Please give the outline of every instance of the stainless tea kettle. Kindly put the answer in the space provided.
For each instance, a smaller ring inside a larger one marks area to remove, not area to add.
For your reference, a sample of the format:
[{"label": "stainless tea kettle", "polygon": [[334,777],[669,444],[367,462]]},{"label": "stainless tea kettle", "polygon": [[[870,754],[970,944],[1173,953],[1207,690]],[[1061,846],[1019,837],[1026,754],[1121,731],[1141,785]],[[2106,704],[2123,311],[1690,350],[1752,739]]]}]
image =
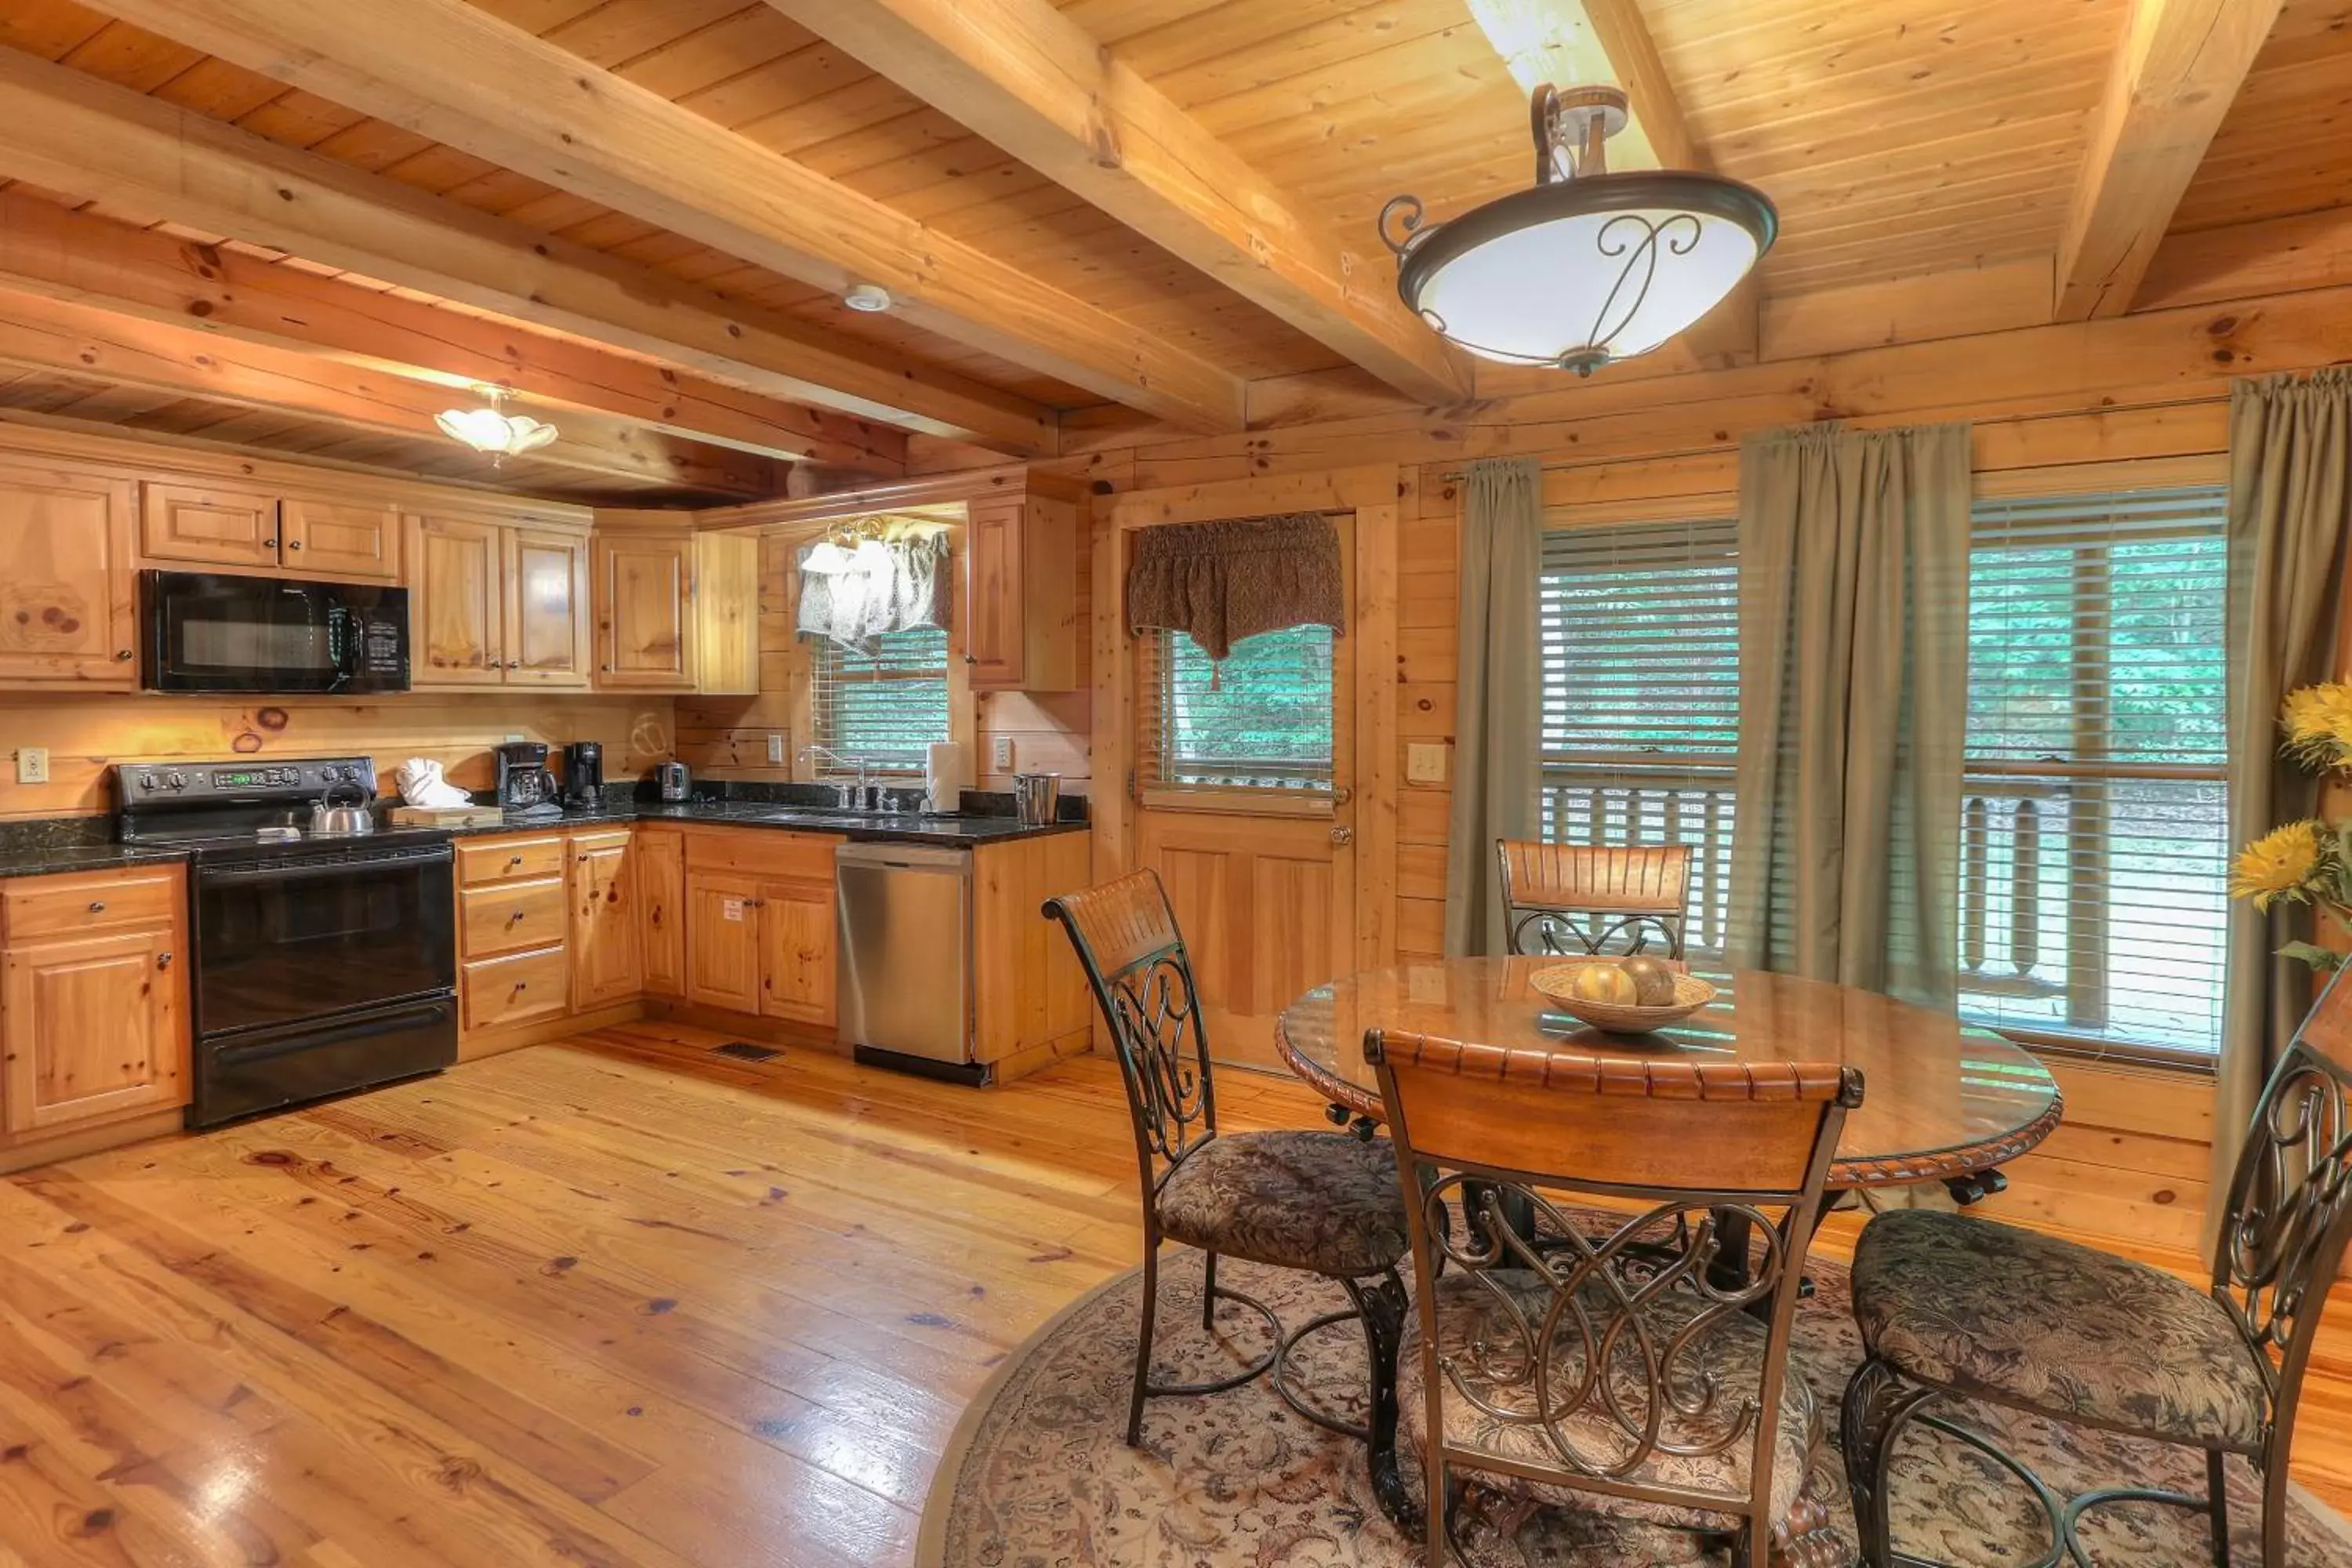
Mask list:
[{"label": "stainless tea kettle", "polygon": [[[354,781],[343,780],[331,784],[310,807],[310,833],[315,837],[349,837],[368,835],[374,831],[374,819],[366,790]],[[356,804],[336,805],[335,800],[338,791],[350,790],[356,798]]]}]

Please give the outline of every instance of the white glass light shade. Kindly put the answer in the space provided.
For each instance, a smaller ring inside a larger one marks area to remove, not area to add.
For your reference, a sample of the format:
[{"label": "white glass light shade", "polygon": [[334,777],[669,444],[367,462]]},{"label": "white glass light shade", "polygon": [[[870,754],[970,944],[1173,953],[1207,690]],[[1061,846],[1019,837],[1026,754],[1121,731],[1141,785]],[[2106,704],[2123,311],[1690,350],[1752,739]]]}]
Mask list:
[{"label": "white glass light shade", "polygon": [[446,435],[481,452],[500,455],[516,455],[542,447],[558,438],[557,427],[524,416],[509,416],[490,407],[445,410],[436,416],[436,424]]}]

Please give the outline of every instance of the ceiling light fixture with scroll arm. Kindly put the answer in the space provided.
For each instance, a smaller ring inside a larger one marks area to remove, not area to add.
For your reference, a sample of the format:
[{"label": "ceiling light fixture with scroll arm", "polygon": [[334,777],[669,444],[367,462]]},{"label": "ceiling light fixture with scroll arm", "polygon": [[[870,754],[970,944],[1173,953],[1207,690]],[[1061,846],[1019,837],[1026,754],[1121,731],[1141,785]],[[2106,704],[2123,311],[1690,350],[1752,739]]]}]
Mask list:
[{"label": "ceiling light fixture with scroll arm", "polygon": [[481,389],[488,405],[476,408],[445,410],[436,415],[436,424],[445,435],[492,458],[493,467],[501,466],[506,456],[520,455],[543,447],[558,438],[558,427],[523,415],[509,415],[502,410],[506,389],[490,385]]},{"label": "ceiling light fixture with scroll arm", "polygon": [[1764,193],[1737,181],[1687,171],[1608,172],[1604,142],[1627,123],[1627,95],[1612,85],[1560,89],[1546,82],[1534,89],[1530,107],[1537,184],[1442,223],[1425,226],[1423,203],[1404,194],[1385,205],[1377,222],[1381,237],[1399,259],[1399,291],[1406,305],[1446,340],[1481,357],[1510,363],[1553,366],[1588,375],[1603,364],[1654,350],[1719,305],[1773,244],[1778,213]]}]

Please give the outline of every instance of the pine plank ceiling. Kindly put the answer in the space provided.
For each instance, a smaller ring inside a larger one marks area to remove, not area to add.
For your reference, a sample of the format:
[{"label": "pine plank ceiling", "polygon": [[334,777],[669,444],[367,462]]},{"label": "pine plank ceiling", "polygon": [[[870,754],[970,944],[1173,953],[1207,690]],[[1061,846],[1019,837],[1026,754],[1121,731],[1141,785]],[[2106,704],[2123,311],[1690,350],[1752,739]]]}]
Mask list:
[{"label": "pine plank ceiling", "polygon": [[[1719,171],[1762,186],[1780,206],[1783,234],[1760,279],[1768,300],[2057,256],[2094,121],[2119,54],[2132,0],[1638,0],[1693,140]],[[759,0],[470,0],[475,8],[1081,300],[1244,383],[1316,376],[1373,386],[1331,350],[994,146]],[[1058,0],[1064,14],[1322,224],[1388,274],[1370,226],[1387,197],[1411,189],[1444,217],[1526,182],[1525,98],[1463,0]],[[1096,408],[1100,395],[896,316],[853,313],[829,291],[111,16],[103,0],[12,0],[0,10],[0,46],[647,268],[688,285],[1057,411]],[[2352,3],[2288,0],[2172,220],[2184,232],[2352,205],[2352,158],[2342,152],[2352,77]],[[203,242],[220,238],[173,213],[115,206],[27,180],[19,192]],[[229,242],[229,251],[423,300],[434,298],[283,252]],[[160,403],[124,417],[165,420]],[[42,395],[22,380],[0,397]]]}]

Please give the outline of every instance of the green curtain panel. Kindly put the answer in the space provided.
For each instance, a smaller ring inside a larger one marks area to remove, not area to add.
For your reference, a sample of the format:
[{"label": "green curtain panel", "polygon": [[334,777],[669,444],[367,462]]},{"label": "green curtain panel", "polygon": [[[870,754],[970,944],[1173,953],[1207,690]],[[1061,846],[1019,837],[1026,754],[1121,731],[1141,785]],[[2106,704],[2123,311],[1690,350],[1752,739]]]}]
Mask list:
[{"label": "green curtain panel", "polygon": [[1741,717],[1729,936],[1730,963],[1851,984],[1948,1008],[1956,1005],[1958,867],[1966,704],[1970,455],[1966,426],[1864,431],[1821,426],[1754,435],[1742,443],[1739,489]]},{"label": "green curtain panel", "polygon": [[1499,954],[1508,951],[1495,843],[1498,838],[1533,837],[1540,736],[1538,596],[1542,521],[1540,469],[1533,459],[1486,459],[1471,463],[1465,475],[1460,551],[1456,743],[1448,844],[1445,951],[1450,957]]},{"label": "green curtain panel", "polygon": [[[2347,533],[2352,531],[2352,372],[2334,368],[2306,377],[2285,375],[2236,382],[2231,395],[2228,512],[2230,706],[2228,810],[2231,844],[2240,845],[2284,822],[2315,815],[2319,782],[2281,753],[2276,719],[2284,692],[2333,676]],[[2230,905],[2222,1041],[2218,1073],[2209,1243],[2263,1083],[2308,1008],[2312,992],[2305,966],[2274,955],[2307,911],[2280,903],[2266,917],[2243,902]]]}]

